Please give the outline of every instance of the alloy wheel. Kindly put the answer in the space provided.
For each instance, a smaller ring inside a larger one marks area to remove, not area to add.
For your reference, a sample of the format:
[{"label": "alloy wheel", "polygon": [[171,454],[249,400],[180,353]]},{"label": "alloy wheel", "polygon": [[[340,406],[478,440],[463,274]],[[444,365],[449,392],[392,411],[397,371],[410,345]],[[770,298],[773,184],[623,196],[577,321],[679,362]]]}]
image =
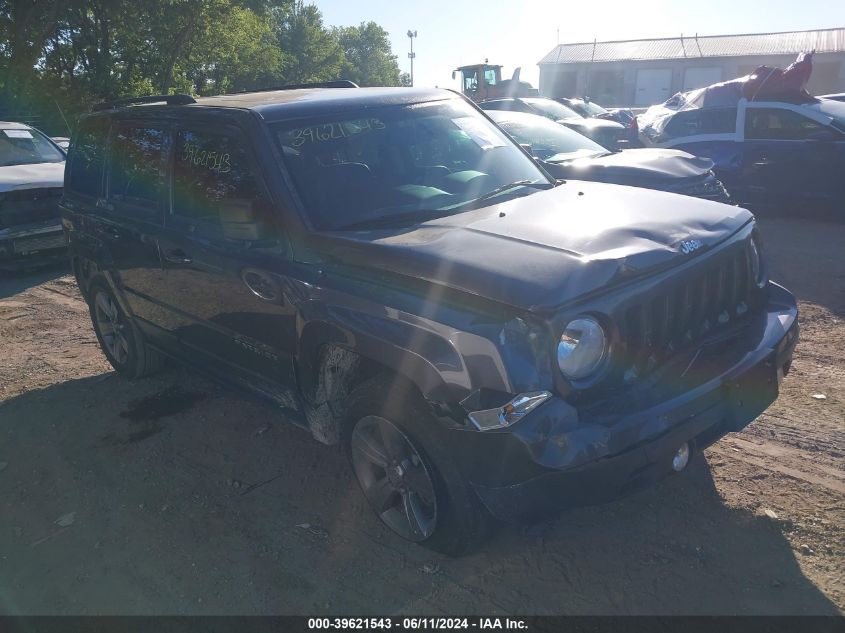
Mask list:
[{"label": "alloy wheel", "polygon": [[129,341],[127,337],[127,326],[119,309],[112,297],[106,291],[98,290],[95,296],[94,303],[94,311],[97,328],[107,352],[117,364],[122,365],[127,362],[129,355]]},{"label": "alloy wheel", "polygon": [[396,426],[388,420],[377,416],[367,416],[359,421],[353,430],[351,441],[353,468],[366,497],[384,523],[402,537],[417,542],[427,539],[434,533],[437,519],[437,505],[433,479],[421,456],[407,436]]}]

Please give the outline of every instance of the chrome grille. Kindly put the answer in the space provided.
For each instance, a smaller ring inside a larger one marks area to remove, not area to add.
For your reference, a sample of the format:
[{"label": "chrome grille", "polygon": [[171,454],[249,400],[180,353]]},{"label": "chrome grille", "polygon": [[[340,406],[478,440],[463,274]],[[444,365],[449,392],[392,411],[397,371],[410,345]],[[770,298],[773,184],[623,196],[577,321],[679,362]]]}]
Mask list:
[{"label": "chrome grille", "polygon": [[14,240],[13,245],[14,252],[18,254],[45,250],[64,247],[67,243],[67,239],[64,233],[54,233],[49,235]]}]

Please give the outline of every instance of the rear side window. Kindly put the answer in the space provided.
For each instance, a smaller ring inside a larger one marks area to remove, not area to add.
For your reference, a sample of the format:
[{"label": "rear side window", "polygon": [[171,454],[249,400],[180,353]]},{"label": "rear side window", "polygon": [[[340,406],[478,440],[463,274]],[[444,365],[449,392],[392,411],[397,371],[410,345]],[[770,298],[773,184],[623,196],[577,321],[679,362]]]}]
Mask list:
[{"label": "rear side window", "polygon": [[79,194],[95,197],[101,196],[102,177],[105,158],[105,150],[109,127],[109,121],[104,118],[94,118],[81,121],[75,140],[70,152],[70,165],[66,189],[70,190]]},{"label": "rear side window", "polygon": [[147,126],[134,126],[120,125],[113,133],[110,152],[109,189],[111,201],[154,211],[160,208],[163,181],[161,172],[162,150],[165,132],[162,128]]},{"label": "rear side window", "polygon": [[232,135],[205,131],[180,130],[175,134],[173,184],[173,217],[192,225],[194,233],[211,237],[226,237],[236,239],[259,239],[265,237],[272,223],[270,204],[254,171],[243,143]]},{"label": "rear side window", "polygon": [[683,111],[675,114],[665,128],[665,133],[671,138],[708,134],[730,134],[736,131],[737,108],[702,108]]},{"label": "rear side window", "polygon": [[745,135],[746,139],[770,140],[803,140],[825,134],[829,131],[825,126],[790,110],[771,108],[747,108],[746,113]]}]

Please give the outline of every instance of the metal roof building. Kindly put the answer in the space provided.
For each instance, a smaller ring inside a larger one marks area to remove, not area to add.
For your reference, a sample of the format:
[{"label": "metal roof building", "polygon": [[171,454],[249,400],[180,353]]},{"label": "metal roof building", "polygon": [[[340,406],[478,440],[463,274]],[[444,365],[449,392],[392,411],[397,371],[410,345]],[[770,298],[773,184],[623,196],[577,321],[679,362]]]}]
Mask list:
[{"label": "metal roof building", "polygon": [[539,61],[541,94],[556,97],[588,95],[599,103],[614,106],[646,106],[662,102],[676,92],[697,88],[747,74],[760,65],[787,66],[801,52],[816,51],[813,76],[809,85],[810,93],[820,94],[845,91],[845,28],[773,33],[706,36],[685,36],[669,38],[563,44],[557,46]]}]

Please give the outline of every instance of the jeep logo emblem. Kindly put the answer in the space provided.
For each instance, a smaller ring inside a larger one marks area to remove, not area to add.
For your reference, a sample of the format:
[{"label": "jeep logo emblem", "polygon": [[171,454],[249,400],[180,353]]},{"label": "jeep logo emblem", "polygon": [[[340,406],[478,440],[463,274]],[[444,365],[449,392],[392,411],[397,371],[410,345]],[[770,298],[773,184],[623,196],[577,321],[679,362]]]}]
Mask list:
[{"label": "jeep logo emblem", "polygon": [[692,239],[688,240],[682,240],[680,243],[680,251],[684,254],[689,254],[703,247],[704,245],[702,242],[696,239]]}]

